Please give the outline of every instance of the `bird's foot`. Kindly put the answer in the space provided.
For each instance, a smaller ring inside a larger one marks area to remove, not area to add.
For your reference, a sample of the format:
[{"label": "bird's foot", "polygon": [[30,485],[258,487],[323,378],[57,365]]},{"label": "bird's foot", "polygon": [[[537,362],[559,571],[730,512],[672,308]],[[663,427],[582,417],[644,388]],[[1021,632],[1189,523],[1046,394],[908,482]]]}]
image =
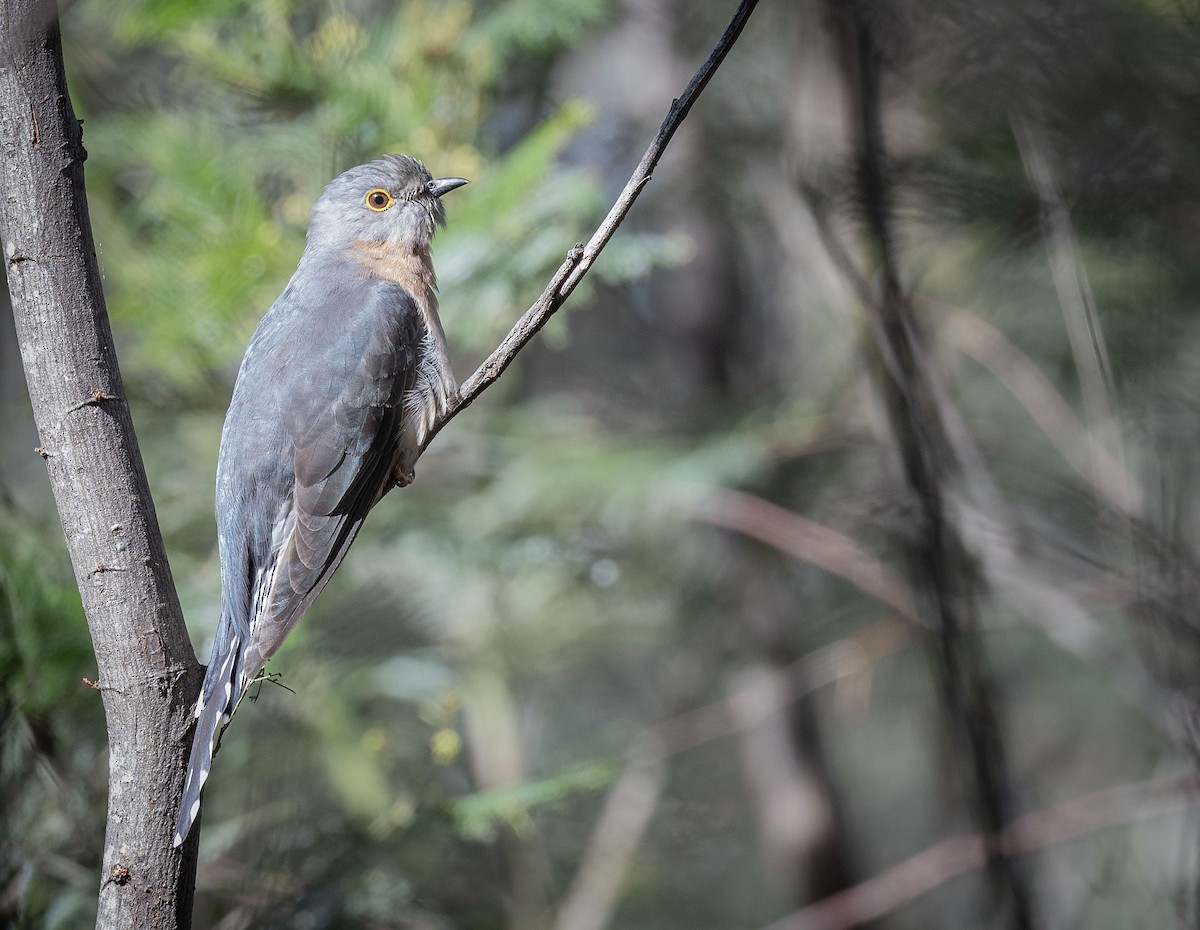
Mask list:
[{"label": "bird's foot", "polygon": [[392,476],[397,487],[405,487],[412,483],[415,478],[415,470],[410,469],[406,472],[401,470],[400,465],[395,465],[392,470]]}]

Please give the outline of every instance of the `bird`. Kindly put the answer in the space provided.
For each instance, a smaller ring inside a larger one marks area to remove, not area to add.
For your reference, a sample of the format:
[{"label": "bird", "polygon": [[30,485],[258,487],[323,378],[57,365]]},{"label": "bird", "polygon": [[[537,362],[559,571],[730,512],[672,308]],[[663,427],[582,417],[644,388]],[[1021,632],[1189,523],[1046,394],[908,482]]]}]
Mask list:
[{"label": "bird", "polygon": [[420,161],[408,155],[389,155],[350,169],[330,181],[313,207],[302,257],[289,282],[258,324],[242,360],[221,435],[215,501],[221,583],[221,613],[203,683],[192,714],[195,728],[173,843],[180,847],[195,823],[218,739],[244,695],[337,569],[370,511],[391,488],[412,482],[415,462],[435,425],[458,396],[438,309],[429,242],[446,219],[441,197],[469,182],[459,177],[434,178]]}]

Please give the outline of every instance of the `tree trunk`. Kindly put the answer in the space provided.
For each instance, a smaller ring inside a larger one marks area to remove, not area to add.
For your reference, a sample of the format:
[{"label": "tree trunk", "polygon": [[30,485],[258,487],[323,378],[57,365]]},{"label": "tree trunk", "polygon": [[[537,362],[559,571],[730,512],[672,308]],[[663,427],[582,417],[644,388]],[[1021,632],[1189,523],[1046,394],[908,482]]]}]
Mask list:
[{"label": "tree trunk", "polygon": [[67,95],[56,6],[52,0],[0,0],[0,146],[0,232],[18,339],[41,445],[81,595],[95,652],[109,736],[109,805],[96,927],[159,930],[190,927],[198,830],[182,851],[171,848],[174,819],[181,796],[190,702],[198,690],[200,672],[183,622],[120,377],[101,288],[84,192],[82,132]]}]

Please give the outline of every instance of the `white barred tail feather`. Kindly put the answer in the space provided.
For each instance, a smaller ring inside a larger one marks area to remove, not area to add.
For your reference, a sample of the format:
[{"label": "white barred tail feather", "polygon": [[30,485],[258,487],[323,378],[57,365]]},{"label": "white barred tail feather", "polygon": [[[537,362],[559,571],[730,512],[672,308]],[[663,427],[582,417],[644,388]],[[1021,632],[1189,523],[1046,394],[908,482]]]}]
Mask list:
[{"label": "white barred tail feather", "polygon": [[227,620],[222,618],[213,653],[193,714],[196,723],[173,844],[176,848],[183,843],[199,814],[201,792],[211,769],[216,741],[220,730],[227,724],[241,694],[238,679],[242,678],[241,661],[242,647],[241,638],[232,631]]}]

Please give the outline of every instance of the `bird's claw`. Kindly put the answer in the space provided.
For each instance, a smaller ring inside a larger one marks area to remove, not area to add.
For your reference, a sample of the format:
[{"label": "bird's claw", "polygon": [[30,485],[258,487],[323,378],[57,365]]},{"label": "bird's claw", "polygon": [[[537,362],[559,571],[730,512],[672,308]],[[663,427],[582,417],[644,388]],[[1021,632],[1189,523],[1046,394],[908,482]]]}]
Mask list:
[{"label": "bird's claw", "polygon": [[409,469],[407,472],[403,471],[399,465],[394,465],[392,471],[392,476],[397,487],[405,487],[412,483],[415,478],[415,470]]}]

